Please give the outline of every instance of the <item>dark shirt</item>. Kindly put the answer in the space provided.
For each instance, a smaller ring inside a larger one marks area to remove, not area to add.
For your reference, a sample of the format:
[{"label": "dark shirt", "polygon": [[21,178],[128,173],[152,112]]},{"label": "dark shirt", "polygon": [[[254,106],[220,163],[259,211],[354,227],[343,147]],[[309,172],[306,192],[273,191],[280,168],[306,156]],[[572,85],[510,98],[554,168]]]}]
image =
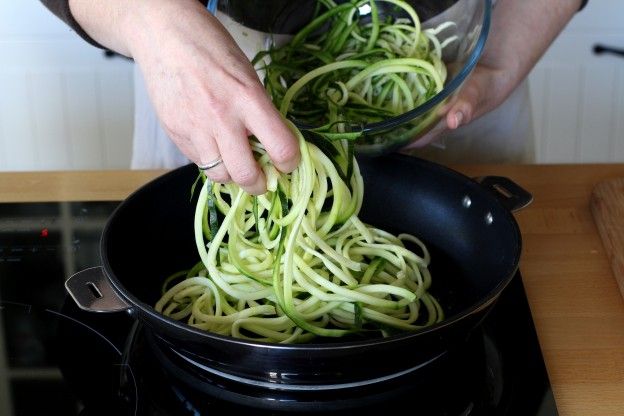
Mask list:
[{"label": "dark shirt", "polygon": [[[45,6],[74,30],[84,39],[91,44],[101,48],[104,48],[89,36],[80,26],[71,13],[69,6],[69,0],[40,0]],[[589,0],[582,0],[579,9],[579,11],[583,9]],[[208,0],[199,0],[206,6]]]},{"label": "dark shirt", "polygon": [[[100,48],[105,48],[90,37],[82,28],[72,15],[69,5],[69,0],[41,0],[42,3],[53,13],[73,29],[79,35],[89,43]],[[208,0],[199,0],[206,6]]]}]

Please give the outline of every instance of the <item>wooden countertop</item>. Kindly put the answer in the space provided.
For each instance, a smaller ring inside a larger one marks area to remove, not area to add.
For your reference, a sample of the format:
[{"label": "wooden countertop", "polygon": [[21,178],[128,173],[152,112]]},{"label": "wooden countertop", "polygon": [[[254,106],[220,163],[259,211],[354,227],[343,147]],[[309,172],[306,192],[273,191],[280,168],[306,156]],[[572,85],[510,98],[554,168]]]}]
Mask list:
[{"label": "wooden countertop", "polygon": [[[589,198],[592,188],[598,181],[624,175],[624,164],[613,165],[501,166],[455,166],[458,170],[470,176],[500,175],[509,177],[534,194],[534,203],[516,215],[524,238],[524,248],[520,267],[558,407],[561,416],[624,416],[624,302],[612,273],[589,208]],[[0,202],[75,200],[119,200],[162,171],[105,171],[99,172],[0,173]]]}]

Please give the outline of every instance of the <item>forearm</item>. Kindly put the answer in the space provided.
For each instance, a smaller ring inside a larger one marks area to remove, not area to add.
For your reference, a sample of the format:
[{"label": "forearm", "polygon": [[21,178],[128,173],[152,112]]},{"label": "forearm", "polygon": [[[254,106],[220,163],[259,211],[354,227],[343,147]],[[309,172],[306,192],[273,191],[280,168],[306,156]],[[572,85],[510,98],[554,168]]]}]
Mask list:
[{"label": "forearm", "polygon": [[501,80],[498,93],[506,98],[521,81],[525,78],[554,40],[578,10],[582,0],[499,0],[493,11],[492,26],[485,50],[480,63],[488,67],[502,70],[504,74]]},{"label": "forearm", "polygon": [[98,0],[69,0],[69,7],[73,17],[84,31],[94,40],[103,46],[109,49],[129,57],[133,57],[133,46],[138,44],[154,31],[166,27],[166,19],[170,19],[184,10],[202,9],[201,3],[196,0]]}]

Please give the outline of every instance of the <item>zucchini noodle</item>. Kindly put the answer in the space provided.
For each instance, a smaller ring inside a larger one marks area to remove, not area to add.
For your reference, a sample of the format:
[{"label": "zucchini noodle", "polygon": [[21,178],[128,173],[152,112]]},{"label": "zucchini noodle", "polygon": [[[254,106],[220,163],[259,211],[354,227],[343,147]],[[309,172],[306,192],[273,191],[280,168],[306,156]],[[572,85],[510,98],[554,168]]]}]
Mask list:
[{"label": "zucchini noodle", "polygon": [[[320,137],[312,135],[307,142],[293,123],[287,122],[300,143],[301,163],[291,174],[280,174],[272,164],[263,146],[254,139],[250,140],[253,152],[267,179],[267,192],[260,196],[249,195],[235,184],[220,184],[209,181],[202,172],[199,177],[203,182],[195,211],[194,234],[200,261],[189,270],[176,273],[165,280],[155,311],[196,328],[225,336],[277,343],[303,343],[318,337],[341,337],[352,334],[387,336],[402,331],[414,331],[441,321],[445,317],[440,303],[428,292],[432,282],[429,270],[430,256],[424,244],[414,236],[406,234],[395,235],[363,223],[358,217],[363,202],[363,181],[355,158],[353,141],[360,133],[346,133],[341,121],[370,122],[414,108],[443,88],[446,72],[441,60],[441,51],[449,42],[440,43],[436,38],[437,31],[446,30],[448,23],[433,30],[422,31],[415,11],[403,0],[380,0],[402,9],[409,18],[387,22],[379,17],[376,1],[360,0],[337,5],[331,0],[318,0],[327,9],[297,34],[287,46],[259,53],[256,63],[267,57],[265,86],[284,116],[290,115],[315,125],[326,124]],[[371,8],[371,21],[363,24],[358,12],[366,4]]]},{"label": "zucchini noodle", "polygon": [[[419,106],[443,90],[448,71],[442,60],[443,49],[458,39],[453,35],[440,42],[437,35],[455,24],[450,22],[443,23],[437,27],[423,30],[416,11],[404,0],[354,0],[338,5],[332,0],[319,1],[319,8],[325,8],[286,45],[260,52],[253,61],[258,69],[263,69],[265,74],[264,84],[272,99],[281,112],[321,133],[333,133],[332,138],[355,139],[359,136],[335,135],[360,129],[363,124],[377,122],[402,114]],[[377,6],[382,3],[393,10],[392,14],[406,16],[398,18],[382,18]]]},{"label": "zucchini noodle", "polygon": [[[252,140],[252,148],[267,178],[268,190],[263,196],[252,196],[234,184],[217,184],[205,179],[197,203],[194,225],[196,243],[201,261],[188,272],[179,272],[166,279],[161,299],[154,305],[157,311],[176,320],[183,320],[190,326],[222,335],[267,342],[294,343],[306,342],[316,337],[339,337],[358,332],[386,336],[399,331],[412,331],[441,321],[444,315],[439,303],[429,292],[431,277],[428,268],[430,257],[425,245],[414,236],[403,234],[397,236],[363,223],[358,217],[363,197],[363,181],[349,145],[342,141],[333,143],[325,141],[316,145],[306,141],[298,130],[290,124],[299,141],[301,160],[299,167],[290,174],[280,174],[271,163],[262,145]],[[416,251],[406,248],[406,241],[414,246]]]}]

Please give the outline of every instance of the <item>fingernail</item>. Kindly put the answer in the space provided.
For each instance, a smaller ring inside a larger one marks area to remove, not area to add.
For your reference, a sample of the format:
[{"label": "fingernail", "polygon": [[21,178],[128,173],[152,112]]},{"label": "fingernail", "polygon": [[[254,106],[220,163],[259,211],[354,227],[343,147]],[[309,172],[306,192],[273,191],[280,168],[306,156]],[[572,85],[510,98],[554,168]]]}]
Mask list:
[{"label": "fingernail", "polygon": [[299,151],[295,151],[297,152],[286,158],[283,158],[281,162],[279,163],[274,162],[275,167],[282,173],[289,173],[296,169],[299,165],[301,157]]},{"label": "fingernail", "polygon": [[258,176],[255,183],[251,186],[245,188],[245,191],[251,194],[256,195],[261,195],[265,193],[266,191],[266,179],[263,173],[262,173],[258,175]]},{"label": "fingernail", "polygon": [[461,124],[463,120],[463,113],[459,112],[456,112],[455,115],[456,123],[456,127],[459,127]]},{"label": "fingernail", "polygon": [[293,171],[299,166],[301,160],[301,156],[298,152],[296,156],[293,160],[290,161],[287,171],[286,169],[287,174]]}]

